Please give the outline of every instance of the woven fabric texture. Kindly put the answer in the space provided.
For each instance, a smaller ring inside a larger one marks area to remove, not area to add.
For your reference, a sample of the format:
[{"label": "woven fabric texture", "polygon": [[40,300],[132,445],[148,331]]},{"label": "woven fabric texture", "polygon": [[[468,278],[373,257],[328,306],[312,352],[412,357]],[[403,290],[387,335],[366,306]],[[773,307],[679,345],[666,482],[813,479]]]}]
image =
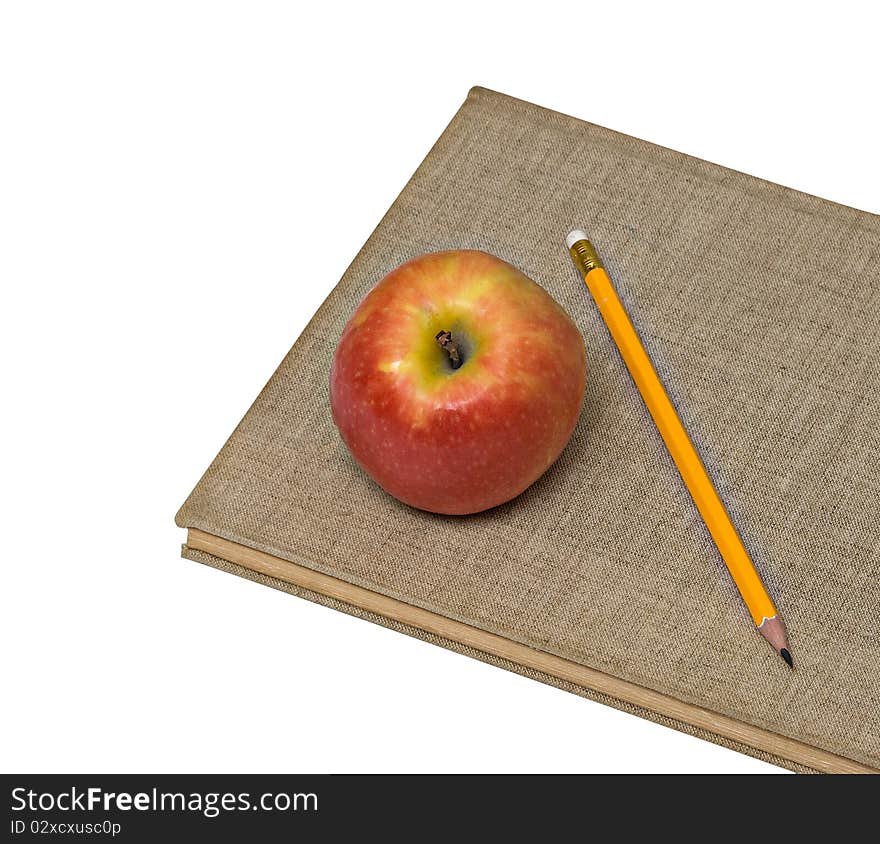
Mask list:
[{"label": "woven fabric texture", "polygon": [[[277,370],[179,512],[177,522],[247,545],[823,749],[880,768],[880,218],[799,193],[483,89],[476,88]],[[328,398],[329,367],[342,328],[360,299],[386,272],[419,253],[448,248],[482,248],[518,266],[562,303],[584,333],[589,379],[581,420],[567,449],[547,474],[516,500],[483,514],[455,519],[415,511],[391,499],[354,465],[331,423]],[[797,671],[790,672],[759,636],[563,244],[572,227],[587,230],[788,626]]]}]

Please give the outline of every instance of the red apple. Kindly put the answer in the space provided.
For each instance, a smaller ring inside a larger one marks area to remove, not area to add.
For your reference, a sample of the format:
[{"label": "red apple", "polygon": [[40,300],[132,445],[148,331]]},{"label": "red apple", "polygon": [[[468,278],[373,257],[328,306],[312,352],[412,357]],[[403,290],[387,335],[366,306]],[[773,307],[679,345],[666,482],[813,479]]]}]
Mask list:
[{"label": "red apple", "polygon": [[384,490],[411,506],[442,514],[470,514],[507,502],[531,485],[555,461],[571,436],[579,415],[585,387],[585,353],[582,337],[572,320],[547,292],[510,264],[480,251],[461,250],[426,254],[407,262],[384,277],[361,302],[344,329],[334,357],[330,379],[330,402],[334,420],[353,457]]}]

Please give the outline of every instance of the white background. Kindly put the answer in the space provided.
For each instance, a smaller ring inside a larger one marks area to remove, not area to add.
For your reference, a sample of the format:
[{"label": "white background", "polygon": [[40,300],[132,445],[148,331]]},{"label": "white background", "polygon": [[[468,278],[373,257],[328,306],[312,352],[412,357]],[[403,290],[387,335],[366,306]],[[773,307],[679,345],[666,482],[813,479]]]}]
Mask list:
[{"label": "white background", "polygon": [[0,372],[2,376],[2,680],[0,764],[6,771],[696,771],[772,771],[763,763],[314,605],[180,559],[175,511],[474,84],[484,85],[646,139],[859,208],[880,211],[877,20],[842,3],[812,11],[807,4],[717,4],[533,3],[162,3],[4,3],[0,12]]}]

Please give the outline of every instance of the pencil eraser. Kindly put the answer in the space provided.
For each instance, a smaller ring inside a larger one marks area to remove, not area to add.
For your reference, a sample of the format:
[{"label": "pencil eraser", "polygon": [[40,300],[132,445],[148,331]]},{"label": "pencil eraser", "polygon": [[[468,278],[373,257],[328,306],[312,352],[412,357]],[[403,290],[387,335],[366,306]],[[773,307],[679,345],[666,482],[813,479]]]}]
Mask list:
[{"label": "pencil eraser", "polygon": [[579,241],[588,239],[586,234],[581,230],[576,230],[571,231],[566,238],[566,246],[570,249],[573,245]]}]

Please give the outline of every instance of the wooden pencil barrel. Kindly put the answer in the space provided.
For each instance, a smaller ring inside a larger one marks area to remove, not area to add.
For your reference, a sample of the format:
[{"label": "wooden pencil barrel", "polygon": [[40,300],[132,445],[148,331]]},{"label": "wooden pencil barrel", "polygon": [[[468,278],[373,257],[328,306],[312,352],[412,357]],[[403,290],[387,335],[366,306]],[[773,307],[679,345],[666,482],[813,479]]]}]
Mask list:
[{"label": "wooden pencil barrel", "polygon": [[[714,486],[643,346],[604,268],[600,264],[588,270],[584,276],[586,284],[667,447],[756,625],[760,627],[764,620],[776,616],[777,611]],[[579,243],[571,248],[573,258],[578,262],[575,250]]]}]

